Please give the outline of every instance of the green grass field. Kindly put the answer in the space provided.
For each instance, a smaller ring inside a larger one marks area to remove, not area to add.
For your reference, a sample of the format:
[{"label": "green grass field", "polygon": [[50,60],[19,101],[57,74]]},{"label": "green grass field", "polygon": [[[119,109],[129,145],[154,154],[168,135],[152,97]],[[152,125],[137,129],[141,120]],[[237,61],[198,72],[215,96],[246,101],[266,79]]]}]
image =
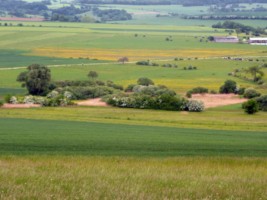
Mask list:
[{"label": "green grass field", "polygon": [[86,155],[133,156],[160,156],[164,157],[169,156],[255,156],[259,157],[263,156],[267,156],[267,145],[266,147],[267,136],[265,132],[251,131],[227,131],[177,128],[130,125],[110,124],[83,122],[35,120],[16,119],[0,118],[1,131],[0,138],[0,153],[9,155],[48,154],[59,155],[57,154]]}]

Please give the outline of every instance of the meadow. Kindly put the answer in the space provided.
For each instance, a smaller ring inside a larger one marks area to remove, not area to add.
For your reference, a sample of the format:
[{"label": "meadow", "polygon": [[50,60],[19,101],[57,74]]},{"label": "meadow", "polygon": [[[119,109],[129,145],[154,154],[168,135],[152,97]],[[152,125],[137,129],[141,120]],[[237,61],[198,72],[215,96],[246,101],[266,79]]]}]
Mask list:
[{"label": "meadow", "polygon": [[0,181],[0,198],[3,199],[106,199],[242,199],[246,200],[257,199],[265,199],[267,191],[265,186],[267,183],[266,170],[266,158],[206,158],[200,157],[160,158],[98,157],[70,156],[31,156],[27,157],[21,156],[1,156]]},{"label": "meadow", "polygon": [[[265,199],[267,192],[266,188],[267,162],[267,135],[266,112],[260,112],[252,116],[245,114],[240,104],[207,109],[204,113],[196,113],[127,109],[108,107],[88,107],[76,106],[51,108],[9,109],[0,108],[0,199],[258,199]],[[224,30],[215,30],[192,21],[180,26],[164,24],[167,20],[157,25],[123,24],[99,24],[44,22],[23,22],[24,27],[18,27],[14,21],[12,26],[0,26],[0,99],[7,94],[26,94],[26,90],[16,81],[16,77],[29,65],[36,62],[50,66],[53,80],[88,80],[87,73],[92,70],[98,72],[100,81],[111,80],[126,87],[141,77],[149,77],[157,84],[163,84],[174,90],[181,96],[194,87],[201,86],[217,91],[226,79],[236,80],[240,87],[253,87],[266,95],[266,85],[257,85],[251,82],[227,75],[234,70],[262,64],[267,61],[266,46],[251,46],[247,44],[218,44],[205,41],[209,35],[228,35]],[[161,65],[168,63],[179,65],[177,68],[138,66],[134,62],[148,59]],[[226,56],[253,58],[253,61],[236,61],[222,59]],[[124,64],[117,64],[117,59],[122,56],[128,56],[131,62]],[[198,70],[184,70],[188,65],[196,66]],[[175,56],[184,60],[174,61]],[[196,8],[192,12],[197,12],[201,8]],[[166,42],[166,37],[173,39]],[[266,75],[267,69],[263,69]]]},{"label": "meadow", "polygon": [[[252,87],[256,88],[263,93],[266,93],[266,89],[264,85],[258,85],[252,82],[227,75],[236,69],[243,69],[252,66],[262,64],[265,58],[261,58],[260,61],[236,61],[220,59],[203,59],[195,60],[195,59],[179,61],[174,61],[174,59],[169,59],[165,61],[153,61],[161,65],[168,63],[176,64],[179,68],[170,68],[147,66],[139,66],[133,63],[127,64],[119,64],[112,62],[108,62],[102,65],[101,62],[107,62],[105,61],[100,61],[97,64],[91,63],[80,65],[71,64],[67,66],[63,66],[55,67],[51,66],[52,80],[56,81],[61,80],[88,80],[87,73],[90,71],[97,71],[99,75],[99,79],[104,81],[111,80],[126,87],[127,85],[136,83],[137,79],[141,77],[149,77],[157,84],[165,85],[177,92],[179,94],[184,95],[189,90],[195,87],[200,86],[210,88],[208,89],[218,91],[219,87],[223,84],[225,80],[230,79],[235,80],[240,87]],[[15,88],[17,89],[21,88],[20,83],[15,81],[19,73],[26,69],[2,69],[0,75],[0,88]],[[198,70],[184,70],[184,67],[191,66],[197,66]],[[267,69],[263,69],[265,73],[267,73]],[[267,80],[265,76],[263,80]]]}]

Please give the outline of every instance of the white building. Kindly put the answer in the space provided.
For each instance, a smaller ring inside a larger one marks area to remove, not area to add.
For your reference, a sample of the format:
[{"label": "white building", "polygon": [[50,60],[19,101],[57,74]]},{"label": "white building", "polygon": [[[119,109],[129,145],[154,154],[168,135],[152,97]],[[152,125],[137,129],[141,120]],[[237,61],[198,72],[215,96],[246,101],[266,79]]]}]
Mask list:
[{"label": "white building", "polygon": [[250,38],[249,41],[250,44],[253,45],[267,45],[267,38]]},{"label": "white building", "polygon": [[238,43],[239,41],[238,37],[234,36],[228,36],[224,37],[220,36],[215,36],[214,39],[215,42],[220,43]]}]

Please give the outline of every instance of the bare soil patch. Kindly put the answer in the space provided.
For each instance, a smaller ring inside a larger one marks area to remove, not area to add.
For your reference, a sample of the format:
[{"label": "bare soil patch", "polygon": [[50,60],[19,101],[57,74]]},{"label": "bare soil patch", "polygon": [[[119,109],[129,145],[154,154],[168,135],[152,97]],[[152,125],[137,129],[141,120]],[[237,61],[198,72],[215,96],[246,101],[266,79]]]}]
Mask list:
[{"label": "bare soil patch", "polygon": [[240,98],[238,95],[232,94],[193,94],[191,99],[203,101],[205,106],[205,108],[209,108],[222,106],[235,104],[242,103],[247,101],[247,99]]},{"label": "bare soil patch", "polygon": [[107,103],[102,101],[101,98],[97,98],[93,99],[90,99],[82,101],[77,102],[77,105],[82,106],[96,106],[107,107],[108,105]]},{"label": "bare soil patch", "polygon": [[41,107],[41,105],[35,104],[4,104],[2,108],[32,108]]}]

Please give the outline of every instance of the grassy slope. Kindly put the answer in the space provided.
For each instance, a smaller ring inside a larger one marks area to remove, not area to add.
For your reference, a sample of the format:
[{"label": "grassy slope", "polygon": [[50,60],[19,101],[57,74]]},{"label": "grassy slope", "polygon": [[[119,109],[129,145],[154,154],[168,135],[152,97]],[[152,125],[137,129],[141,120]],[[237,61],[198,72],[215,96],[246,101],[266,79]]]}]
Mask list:
[{"label": "grassy slope", "polygon": [[201,113],[172,112],[168,111],[143,110],[137,109],[126,109],[107,107],[108,108],[94,107],[45,108],[35,109],[0,109],[1,118],[17,118],[51,120],[90,122],[108,123],[117,124],[143,125],[148,126],[174,127],[183,128],[205,129],[218,130],[256,131],[267,132],[266,116],[267,112],[261,112],[252,116],[245,114],[241,108],[241,104],[236,106],[226,107],[210,109],[205,112]]},{"label": "grassy slope", "polygon": [[220,131],[196,129],[187,129],[160,127],[122,125],[118,124],[114,125],[110,124],[82,122],[60,121],[13,119],[2,118],[0,121],[1,130],[0,139],[0,150],[1,154],[21,155],[36,154],[51,154],[55,155],[60,154],[86,155],[137,156],[175,156],[184,155],[188,156],[192,155],[205,156],[267,156],[267,147],[266,145],[267,137],[266,133],[254,131],[253,132],[245,131]]}]

